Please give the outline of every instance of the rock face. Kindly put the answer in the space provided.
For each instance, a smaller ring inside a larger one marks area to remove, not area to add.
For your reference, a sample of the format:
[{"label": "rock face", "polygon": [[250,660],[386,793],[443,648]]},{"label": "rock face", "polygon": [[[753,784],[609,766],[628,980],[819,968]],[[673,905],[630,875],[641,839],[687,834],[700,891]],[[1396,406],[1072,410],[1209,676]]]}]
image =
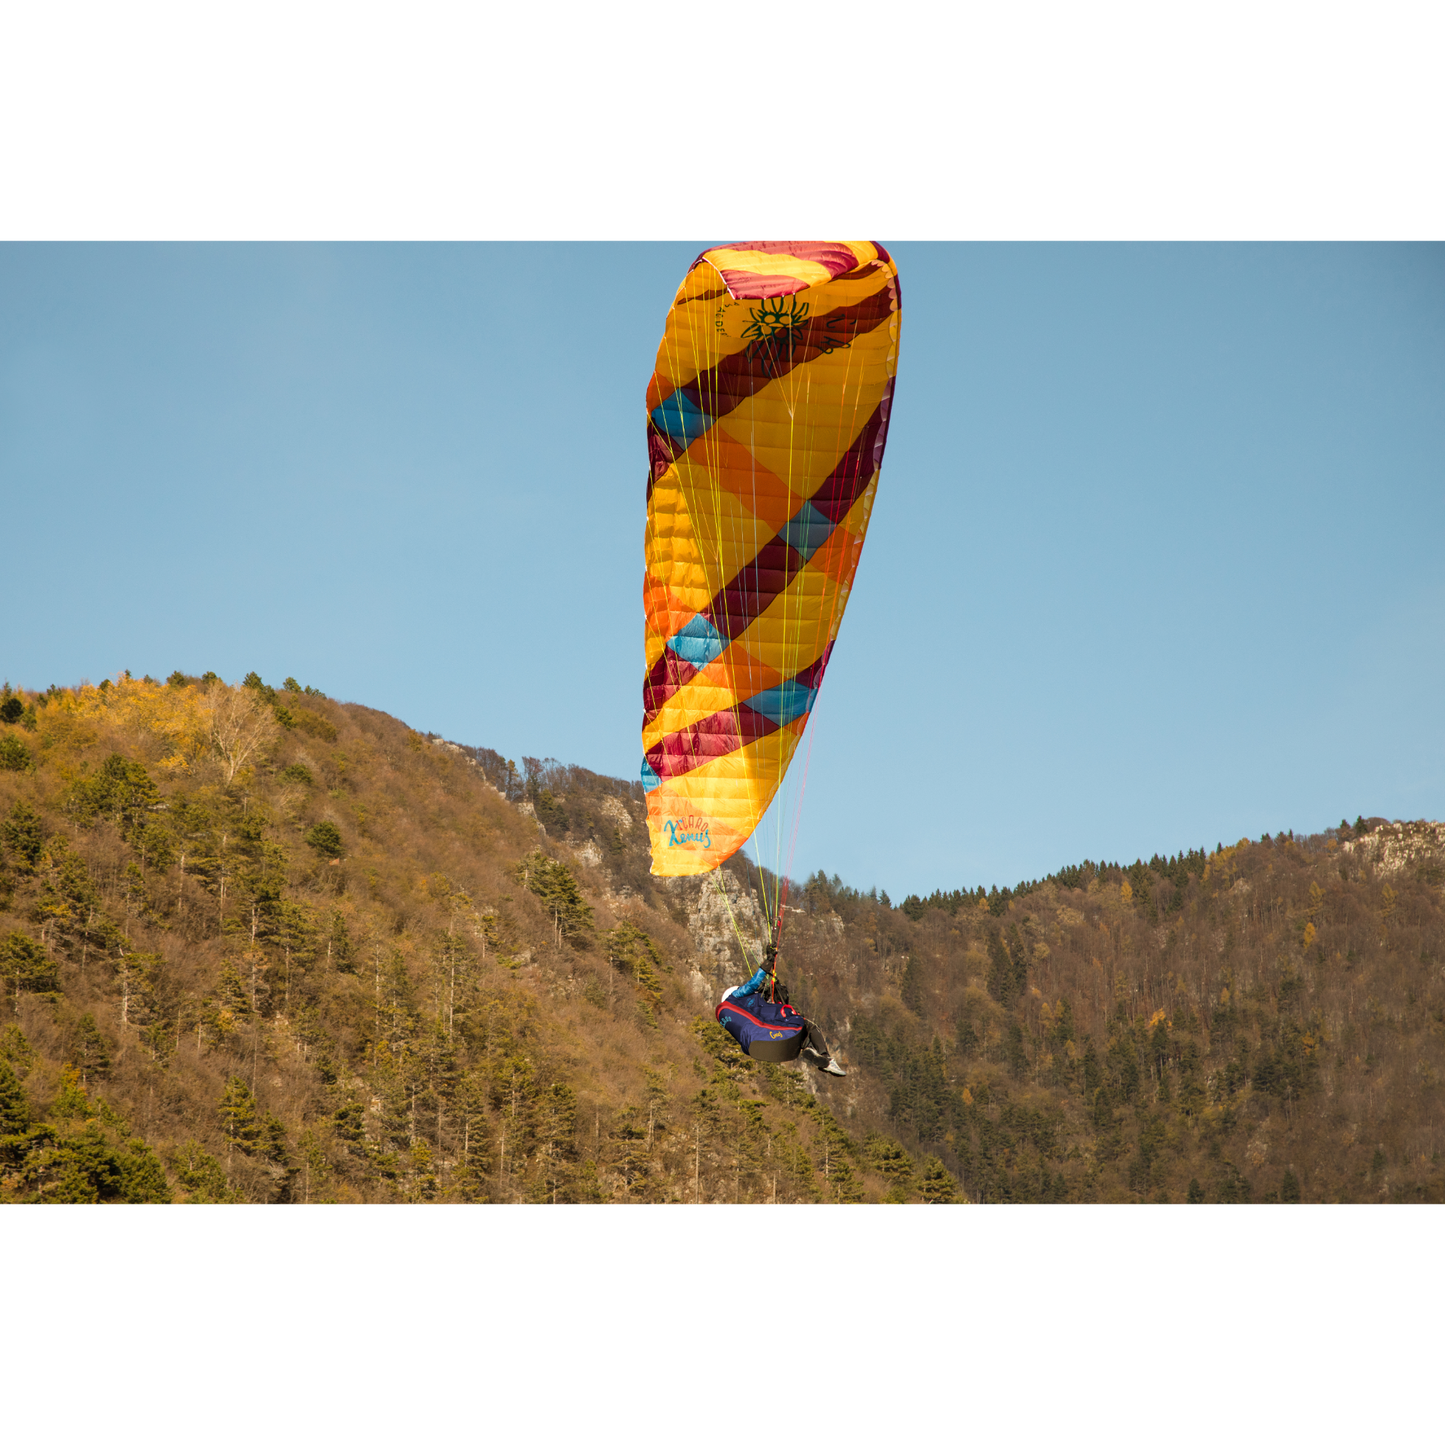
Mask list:
[{"label": "rock face", "polygon": [[1341,843],[1340,853],[1355,855],[1360,861],[1370,863],[1380,877],[1406,872],[1414,873],[1420,870],[1439,872],[1445,863],[1445,823],[1428,821],[1382,823],[1366,836]]},{"label": "rock face", "polygon": [[688,981],[696,997],[716,999],[723,989],[744,979],[760,962],[766,942],[763,915],[756,899],[730,871],[721,868],[714,873],[697,877],[661,879],[657,882],[678,902],[696,954]]},{"label": "rock face", "polygon": [[634,825],[634,820],[623,801],[614,797],[604,797],[599,804],[599,810],[625,834],[629,833]]}]

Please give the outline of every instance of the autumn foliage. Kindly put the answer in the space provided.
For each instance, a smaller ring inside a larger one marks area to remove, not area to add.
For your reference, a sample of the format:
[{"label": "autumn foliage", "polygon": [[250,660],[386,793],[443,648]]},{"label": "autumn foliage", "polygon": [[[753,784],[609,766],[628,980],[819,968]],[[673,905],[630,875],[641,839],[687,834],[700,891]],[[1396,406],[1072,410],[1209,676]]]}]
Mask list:
[{"label": "autumn foliage", "polygon": [[850,1072],[846,1081],[747,1060],[712,1018],[716,996],[751,970],[759,937],[755,879],[740,856],[713,879],[652,879],[639,787],[543,759],[511,760],[416,733],[392,717],[302,688],[177,675],[0,699],[0,1198],[63,1201],[1153,1201],[1439,1200],[1445,1193],[1437,1136],[1445,1061],[1445,829],[1361,820],[1321,836],[1268,838],[1121,865],[1086,862],[1011,890],[960,889],[894,904],[821,875],[790,887],[781,958],[795,1003],[822,1025]]}]

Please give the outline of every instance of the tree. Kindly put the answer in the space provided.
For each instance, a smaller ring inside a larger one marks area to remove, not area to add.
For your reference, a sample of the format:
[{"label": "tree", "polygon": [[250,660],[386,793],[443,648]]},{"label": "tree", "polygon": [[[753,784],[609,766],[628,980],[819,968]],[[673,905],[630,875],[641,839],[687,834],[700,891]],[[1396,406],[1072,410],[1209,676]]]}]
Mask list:
[{"label": "tree", "polygon": [[20,871],[32,872],[38,864],[43,848],[43,832],[39,815],[22,800],[16,800],[8,818],[0,829],[0,835]]},{"label": "tree", "polygon": [[29,1105],[22,1085],[8,1061],[0,1058],[0,1135],[22,1135],[29,1125]]},{"label": "tree", "polygon": [[660,975],[667,967],[649,935],[625,919],[604,936],[609,964],[634,979],[644,1000],[649,1022],[653,1021],[652,1012],[661,1004],[662,988]]},{"label": "tree", "polygon": [[1282,1203],[1301,1203],[1301,1190],[1297,1176],[1291,1168],[1286,1168],[1283,1178],[1280,1191],[1280,1198]]},{"label": "tree", "polygon": [[243,679],[241,685],[245,689],[255,692],[269,703],[274,703],[276,696],[275,689],[266,685],[254,670],[247,673]]},{"label": "tree", "polygon": [[942,1204],[957,1202],[957,1193],[953,1177],[939,1159],[935,1156],[928,1156],[923,1161],[923,1174],[921,1190],[925,1204]]},{"label": "tree", "polygon": [[230,688],[218,680],[211,683],[207,693],[211,722],[211,737],[224,762],[227,784],[231,783],[242,766],[278,734],[278,725],[269,707],[252,687]]},{"label": "tree", "polygon": [[561,862],[549,858],[538,848],[522,860],[517,869],[518,880],[541,901],[553,918],[557,941],[567,940],[575,946],[582,946],[593,925],[593,910],[586,902],[570,870]]},{"label": "tree", "polygon": [[327,958],[339,972],[352,973],[356,972],[351,943],[344,917],[340,911],[333,911],[332,923],[327,945]]},{"label": "tree", "polygon": [[870,1165],[889,1182],[890,1186],[884,1202],[905,1202],[913,1186],[913,1159],[897,1141],[876,1133],[868,1134],[864,1145]]},{"label": "tree", "polygon": [[266,1131],[257,1116],[256,1101],[253,1092],[240,1077],[234,1075],[229,1078],[218,1108],[221,1125],[232,1145],[248,1155],[256,1153],[266,1135]]},{"label": "tree", "polygon": [[1103,1076],[1093,1038],[1086,1041],[1082,1062],[1085,1097],[1091,1104],[1103,1083]]},{"label": "tree", "polygon": [[135,830],[161,802],[160,794],[142,764],[130,761],[120,754],[112,754],[94,777],[77,782],[74,791],[74,802],[77,811],[88,821],[101,814],[108,815],[127,837],[132,836]]},{"label": "tree", "polygon": [[901,997],[905,1007],[921,1017],[924,1012],[924,1005],[922,983],[922,971],[910,954],[905,964],[901,981]]},{"label": "tree", "polygon": [[1141,1080],[1141,1073],[1138,1055],[1132,1040],[1127,1033],[1120,1032],[1111,1044],[1106,1056],[1111,1084],[1125,1102],[1132,1102],[1138,1094]]},{"label": "tree", "polygon": [[264,1157],[285,1169],[289,1169],[290,1160],[284,1123],[272,1112],[267,1110],[260,1122],[260,1136],[262,1141],[259,1151]]},{"label": "tree", "polygon": [[103,1076],[110,1068],[110,1056],[104,1039],[96,1025],[93,1015],[88,1012],[77,1021],[75,1037],[70,1050],[70,1061],[79,1072],[81,1083],[85,1084],[91,1078]]},{"label": "tree", "polygon": [[1004,1062],[1014,1078],[1021,1078],[1028,1070],[1028,1059],[1023,1040],[1022,1026],[1015,1020],[1008,1023],[1004,1048]]},{"label": "tree", "polygon": [[333,858],[340,858],[344,851],[344,843],[339,830],[333,822],[322,820],[311,827],[303,836],[303,840],[320,854]]},{"label": "tree", "polygon": [[17,737],[8,734],[0,738],[0,771],[24,772],[30,769],[33,761],[30,752]]},{"label": "tree", "polygon": [[190,1203],[218,1203],[241,1202],[245,1196],[228,1186],[223,1167],[214,1157],[202,1150],[193,1140],[179,1148],[171,1160],[176,1177],[182,1188],[188,1191]]},{"label": "tree", "polygon": [[960,1055],[966,1059],[972,1057],[979,1047],[979,1037],[972,1021],[965,1015],[961,1015],[957,1021],[956,1030],[956,1044]]},{"label": "tree", "polygon": [[0,974],[11,987],[18,1008],[19,993],[56,993],[59,989],[58,968],[40,945],[26,935],[11,931],[0,944]]},{"label": "tree", "polygon": [[1049,1034],[1050,1041],[1053,1047],[1062,1052],[1067,1044],[1073,1042],[1076,1036],[1071,1001],[1065,996],[1060,998],[1055,1015],[1054,1024]]},{"label": "tree", "polygon": [[990,965],[987,980],[988,993],[997,1001],[1006,1007],[1013,1002],[1013,968],[1002,939],[997,930],[989,930],[986,947]]}]

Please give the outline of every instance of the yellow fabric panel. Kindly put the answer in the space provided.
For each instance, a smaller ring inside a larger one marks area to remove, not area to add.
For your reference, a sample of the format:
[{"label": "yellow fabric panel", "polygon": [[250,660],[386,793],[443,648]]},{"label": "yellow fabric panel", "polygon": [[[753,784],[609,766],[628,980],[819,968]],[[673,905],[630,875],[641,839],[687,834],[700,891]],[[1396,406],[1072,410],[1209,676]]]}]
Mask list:
[{"label": "yellow fabric panel", "polygon": [[743,350],[748,344],[741,334],[742,327],[735,327],[731,335],[717,323],[719,316],[738,303],[731,301],[719,274],[709,266],[695,266],[677,293],[647,395],[647,406],[649,410],[674,389],[694,379],[703,369],[715,365],[723,356]]},{"label": "yellow fabric panel", "polygon": [[[791,761],[803,731],[804,719],[652,791],[647,798],[649,830],[653,839],[652,873],[656,876],[688,876],[710,871],[737,851],[753,831]],[[705,827],[706,838],[697,836]]]},{"label": "yellow fabric panel", "polygon": [[674,475],[672,485],[655,487],[646,543],[646,561],[648,574],[657,581],[662,582],[677,601],[694,613],[706,608],[713,592],[686,496]]},{"label": "yellow fabric panel", "polygon": [[695,445],[685,456],[700,448],[704,450],[716,485],[727,490],[775,534],[795,513],[805,497],[789,488],[785,482],[767,467],[744,445],[728,438],[722,425],[712,427],[706,438]]}]

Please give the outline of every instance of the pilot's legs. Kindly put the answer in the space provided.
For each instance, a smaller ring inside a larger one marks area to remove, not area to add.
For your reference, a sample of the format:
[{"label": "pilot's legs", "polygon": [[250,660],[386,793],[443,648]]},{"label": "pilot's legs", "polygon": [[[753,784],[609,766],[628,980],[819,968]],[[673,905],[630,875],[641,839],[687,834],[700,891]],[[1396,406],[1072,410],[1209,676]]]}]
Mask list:
[{"label": "pilot's legs", "polygon": [[844,1072],[832,1057],[822,1030],[811,1020],[805,1020],[804,1024],[807,1042],[802,1051],[802,1055],[815,1065],[819,1070],[838,1077],[845,1076]]}]

